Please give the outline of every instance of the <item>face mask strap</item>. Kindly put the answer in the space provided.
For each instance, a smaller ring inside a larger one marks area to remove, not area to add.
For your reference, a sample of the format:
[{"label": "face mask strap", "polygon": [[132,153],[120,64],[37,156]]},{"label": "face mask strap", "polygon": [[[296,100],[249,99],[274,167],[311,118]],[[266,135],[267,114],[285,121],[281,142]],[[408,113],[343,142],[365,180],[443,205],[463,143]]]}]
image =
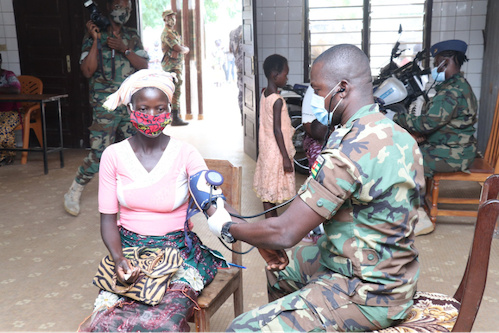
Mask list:
[{"label": "face mask strap", "polygon": [[[338,82],[330,91],[324,98],[324,99],[328,98],[328,97],[332,92],[341,82]],[[332,96],[333,98],[336,93]]]},{"label": "face mask strap", "polygon": [[[444,65],[445,60],[445,59],[441,61],[441,62],[437,67],[437,71],[438,73],[438,69],[442,66],[443,63]],[[445,67],[444,71],[444,73],[447,66],[443,66]]]}]

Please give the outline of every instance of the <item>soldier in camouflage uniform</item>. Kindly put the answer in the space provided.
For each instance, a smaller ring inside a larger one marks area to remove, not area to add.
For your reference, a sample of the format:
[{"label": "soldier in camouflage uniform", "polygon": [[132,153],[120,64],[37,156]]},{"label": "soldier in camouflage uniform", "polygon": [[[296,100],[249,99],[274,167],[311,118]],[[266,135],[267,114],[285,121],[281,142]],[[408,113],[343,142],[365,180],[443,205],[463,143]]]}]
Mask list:
[{"label": "soldier in camouflage uniform", "polygon": [[[299,191],[299,195],[282,215],[249,224],[236,221],[227,223],[214,214],[208,220],[210,230],[226,239],[234,238],[257,246],[267,263],[269,303],[235,318],[228,331],[368,331],[392,326],[405,318],[411,308],[419,274],[418,253],[414,246],[414,231],[419,203],[419,193],[424,184],[422,157],[416,141],[403,129],[381,114],[373,100],[369,61],[364,53],[354,45],[341,44],[327,50],[315,60],[311,72],[311,84],[315,92],[313,105],[318,113],[333,114],[330,126],[343,125],[329,136],[326,146],[315,162],[311,174]],[[316,245],[295,247],[288,256],[282,251],[298,243],[307,233],[323,222],[325,232]]]},{"label": "soldier in camouflage uniform", "polygon": [[164,29],[161,36],[161,43],[164,54],[161,64],[163,71],[172,72],[176,73],[177,79],[175,83],[175,92],[172,101],[172,121],[171,126],[179,126],[188,125],[188,123],[183,121],[180,117],[180,103],[181,87],[183,82],[182,77],[184,54],[187,54],[191,50],[186,46],[181,44],[181,37],[174,28],[176,23],[176,13],[171,10],[165,10],[162,15],[165,25]]},{"label": "soldier in camouflage uniform", "polygon": [[420,116],[408,114],[397,114],[393,116],[393,120],[411,133],[423,135],[425,139],[420,145],[424,160],[425,176],[430,177],[436,172],[444,172],[467,171],[476,155],[475,125],[477,121],[477,101],[471,87],[460,70],[462,65],[467,59],[465,55],[467,44],[458,40],[451,40],[438,43],[431,47],[431,51],[434,58],[434,66],[439,73],[438,77],[446,79],[435,87],[436,93]]},{"label": "soldier in camouflage uniform", "polygon": [[130,0],[108,0],[107,7],[109,14],[110,24],[107,30],[100,31],[94,22],[88,21],[86,25],[88,30],[83,40],[80,66],[83,73],[89,80],[89,100],[93,110],[93,121],[90,127],[90,153],[84,160],[82,165],[78,168],[76,176],[69,190],[64,197],[65,210],[72,215],[77,216],[80,210],[80,197],[85,185],[91,180],[98,171],[101,155],[105,148],[116,141],[129,137],[135,133],[125,106],[111,112],[104,109],[102,105],[106,98],[117,90],[125,79],[136,71],[148,67],[148,56],[135,29],[124,26],[130,16],[132,4]]},{"label": "soldier in camouflage uniform", "polygon": [[229,51],[234,54],[235,60],[235,64],[237,72],[237,84],[239,92],[238,93],[238,100],[241,116],[241,125],[243,122],[243,66],[242,37],[242,25],[235,29],[231,31],[229,36],[230,40],[229,45]]},{"label": "soldier in camouflage uniform", "polygon": [[[434,68],[432,74],[436,82],[440,83],[435,88],[436,94],[419,116],[408,114],[393,114],[393,120],[401,126],[417,137],[424,161],[425,176],[431,178],[434,172],[449,172],[462,171],[466,172],[474,160],[476,155],[475,125],[477,121],[477,101],[470,85],[464,77],[460,67],[468,59],[465,55],[467,44],[459,40],[448,40],[436,44],[431,47],[431,53],[434,58]],[[435,229],[435,225],[428,216],[422,206],[419,210],[419,222],[415,230],[416,236],[430,233]],[[424,192],[422,192],[422,202],[424,202]]]}]

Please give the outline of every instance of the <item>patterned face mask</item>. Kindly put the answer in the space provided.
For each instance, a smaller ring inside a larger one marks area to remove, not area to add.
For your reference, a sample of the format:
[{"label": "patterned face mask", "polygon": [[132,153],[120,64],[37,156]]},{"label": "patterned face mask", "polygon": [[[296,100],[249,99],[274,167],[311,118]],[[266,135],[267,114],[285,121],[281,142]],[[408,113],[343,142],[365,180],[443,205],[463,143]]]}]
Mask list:
[{"label": "patterned face mask", "polygon": [[152,137],[156,137],[161,134],[164,129],[167,125],[171,123],[170,113],[166,112],[156,115],[151,115],[138,111],[131,110],[130,116],[130,120],[136,129],[147,136]]},{"label": "patterned face mask", "polygon": [[115,9],[110,12],[110,16],[112,17],[114,22],[118,24],[124,25],[129,19],[131,15],[131,9],[129,8],[119,8]]}]

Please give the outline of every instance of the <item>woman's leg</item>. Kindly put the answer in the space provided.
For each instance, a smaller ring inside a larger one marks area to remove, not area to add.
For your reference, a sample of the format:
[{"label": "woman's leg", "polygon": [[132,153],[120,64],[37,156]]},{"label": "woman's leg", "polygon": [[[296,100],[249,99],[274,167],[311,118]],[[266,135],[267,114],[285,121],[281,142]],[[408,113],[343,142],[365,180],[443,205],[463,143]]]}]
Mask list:
[{"label": "woman's leg", "polygon": [[187,321],[192,316],[197,305],[197,293],[189,286],[183,283],[172,283],[161,302],[155,306],[151,306],[135,301],[128,299],[96,315],[94,320],[90,325],[90,330],[96,332],[114,332],[119,331],[134,332],[138,331],[159,332],[186,332],[191,331]]}]

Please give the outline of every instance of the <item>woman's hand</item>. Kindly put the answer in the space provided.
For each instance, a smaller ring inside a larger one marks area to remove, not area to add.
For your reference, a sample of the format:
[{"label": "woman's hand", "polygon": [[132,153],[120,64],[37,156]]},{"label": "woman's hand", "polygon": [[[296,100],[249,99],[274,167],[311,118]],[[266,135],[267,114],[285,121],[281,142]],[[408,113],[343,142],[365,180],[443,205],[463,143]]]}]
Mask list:
[{"label": "woman's hand", "polygon": [[272,271],[279,271],[284,269],[289,263],[289,259],[285,251],[286,250],[274,250],[257,248],[263,258],[267,264],[267,270]]},{"label": "woman's hand", "polygon": [[138,267],[133,267],[128,259],[127,259],[123,257],[123,258],[119,260],[116,264],[115,270],[117,277],[117,278],[122,284],[129,285],[133,283],[137,280],[139,276],[140,270]]}]

